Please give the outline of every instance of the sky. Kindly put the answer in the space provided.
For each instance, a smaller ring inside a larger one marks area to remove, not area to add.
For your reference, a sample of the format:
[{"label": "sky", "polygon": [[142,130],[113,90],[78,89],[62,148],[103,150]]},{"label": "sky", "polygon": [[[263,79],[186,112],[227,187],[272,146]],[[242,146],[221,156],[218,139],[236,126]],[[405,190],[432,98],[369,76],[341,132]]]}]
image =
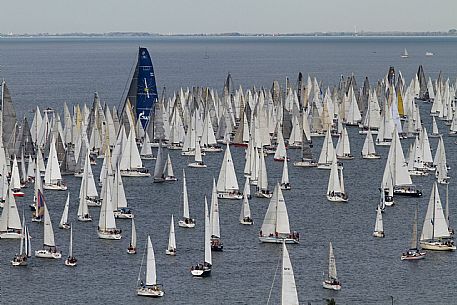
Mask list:
[{"label": "sky", "polygon": [[300,0],[164,0],[19,0],[12,1],[3,0],[1,4],[0,33],[12,33],[16,34],[31,33],[67,33],[71,32],[102,33],[119,31],[126,32],[145,32],[167,34],[224,33],[229,32],[252,33],[291,33],[324,32],[383,31],[446,31],[457,27],[457,19],[455,15],[457,8],[457,0],[441,0],[437,1],[423,0]]}]

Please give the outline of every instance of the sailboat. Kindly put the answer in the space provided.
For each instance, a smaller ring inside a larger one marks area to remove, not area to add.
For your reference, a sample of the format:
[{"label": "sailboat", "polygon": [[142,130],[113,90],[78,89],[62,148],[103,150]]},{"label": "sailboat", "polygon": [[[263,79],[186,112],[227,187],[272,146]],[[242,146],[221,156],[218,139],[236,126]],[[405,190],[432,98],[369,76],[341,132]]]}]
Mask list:
[{"label": "sailboat", "polygon": [[408,58],[409,56],[406,48],[405,47],[403,54],[402,53],[401,58]]},{"label": "sailboat", "polygon": [[[301,160],[297,161],[294,162],[293,165],[299,167],[315,167],[317,166],[317,162],[314,158],[312,153],[311,146],[304,133],[303,132],[302,138],[301,149],[302,155]],[[306,114],[303,115],[306,116]]]},{"label": "sailboat", "polygon": [[282,175],[280,186],[282,190],[289,190],[291,189],[291,185],[289,180],[288,167],[288,161],[286,160],[284,160]]},{"label": "sailboat", "polygon": [[66,202],[65,204],[63,213],[59,224],[59,228],[64,229],[70,229],[71,226],[70,225],[68,222],[69,206],[70,193],[68,191]]},{"label": "sailboat", "polygon": [[273,194],[272,193],[268,188],[268,180],[267,169],[266,167],[264,154],[261,150],[259,153],[259,159],[260,163],[258,171],[258,180],[257,182],[255,196],[259,198],[271,198]]},{"label": "sailboat", "polygon": [[13,196],[16,197],[23,197],[25,193],[21,191],[21,182],[20,177],[18,164],[17,159],[15,154],[14,156],[12,169],[11,176],[10,185],[13,192]]},{"label": "sailboat", "polygon": [[426,252],[422,251],[418,244],[417,231],[418,210],[418,206],[416,205],[415,213],[413,222],[412,231],[412,235],[410,248],[406,251],[402,253],[401,258],[401,260],[416,260],[425,258]]},{"label": "sailboat", "polygon": [[259,235],[259,241],[267,243],[281,243],[284,241],[287,243],[292,243],[299,244],[299,232],[290,232],[289,219],[284,198],[279,183],[276,185],[266,213],[262,225]]},{"label": "sailboat", "polygon": [[380,155],[376,153],[375,146],[372,135],[371,129],[368,129],[362,150],[362,158],[365,159],[380,159],[381,157]]},{"label": "sailboat", "polygon": [[339,138],[336,148],[336,155],[338,159],[346,160],[350,160],[354,159],[354,157],[351,153],[349,138],[349,136],[346,127],[343,127],[343,130],[340,135]]},{"label": "sailboat", "polygon": [[336,264],[332,243],[330,241],[329,245],[328,266],[328,273],[323,282],[323,288],[327,289],[336,290],[340,290],[341,288],[341,284],[337,277]]},{"label": "sailboat", "polygon": [[60,170],[60,168],[56,148],[56,141],[54,136],[51,141],[49,155],[47,163],[45,172],[43,188],[46,190],[57,190],[62,191],[67,190],[67,186],[63,182]]},{"label": "sailboat", "polygon": [[211,275],[212,265],[211,241],[211,237],[210,218],[208,208],[207,199],[205,195],[205,221],[204,244],[204,260],[203,264],[197,264],[196,266],[192,266],[191,270],[191,274],[196,277],[207,277]]},{"label": "sailboat", "polygon": [[452,251],[456,250],[456,247],[448,229],[448,224],[444,215],[436,181],[434,182],[427,210],[420,239],[420,244],[423,249],[442,251]]},{"label": "sailboat", "polygon": [[162,141],[159,141],[159,145],[154,170],[153,182],[156,183],[161,183],[165,181],[164,171],[164,167],[167,166],[164,161],[162,145]]},{"label": "sailboat", "polygon": [[249,203],[249,201],[246,193],[243,194],[243,199],[241,211],[239,220],[241,224],[246,225],[253,225],[253,221],[251,215]]},{"label": "sailboat", "polygon": [[[81,186],[79,196],[79,204],[77,213],[78,219],[78,221],[85,222],[92,221],[92,219],[89,212],[88,205],[88,201],[89,196],[87,195],[89,187],[88,186],[89,184],[87,172],[87,167],[85,166],[83,177],[81,182]],[[86,166],[88,163],[88,157],[86,157]]]},{"label": "sailboat", "polygon": [[[28,229],[29,228],[25,225],[24,224],[23,231],[24,233],[21,238],[20,245],[20,250],[18,255],[17,253],[11,262],[12,266],[25,266],[28,264],[27,259],[32,256],[31,255],[31,248],[30,237]],[[25,220],[23,216],[23,223],[25,224]]]},{"label": "sailboat", "polygon": [[127,138],[126,145],[123,149],[119,165],[122,176],[135,177],[149,177],[150,175],[149,171],[143,166],[136,142],[135,130],[134,128],[130,128],[129,136]]},{"label": "sailboat", "polygon": [[215,180],[213,177],[213,186],[211,200],[210,216],[211,238],[211,250],[216,251],[223,251],[223,244],[221,238],[219,218],[219,206],[218,201],[217,190]]},{"label": "sailboat", "polygon": [[[116,224],[112,205],[111,192],[110,187],[108,184],[105,190],[105,195],[104,195],[100,212],[98,227],[98,237],[102,239],[119,240],[121,239],[121,230],[116,228]],[[109,183],[107,178],[103,183]]]},{"label": "sailboat", "polygon": [[71,226],[70,233],[70,238],[69,249],[69,253],[67,258],[64,263],[67,266],[73,267],[76,266],[77,262],[77,259],[74,257],[73,252],[73,231]]},{"label": "sailboat", "polygon": [[174,174],[173,168],[170,156],[171,155],[167,154],[167,160],[165,165],[163,174],[165,181],[176,181],[178,180],[176,176]]},{"label": "sailboat", "polygon": [[47,206],[45,202],[43,202],[44,208],[44,230],[43,249],[37,250],[35,252],[35,257],[44,258],[57,259],[61,259],[61,252],[57,250],[54,238],[54,233],[53,229],[52,224]]},{"label": "sailboat", "polygon": [[[87,206],[97,207],[101,206],[101,200],[99,197],[90,161],[90,153],[88,149],[85,155],[84,168],[83,170],[80,191],[80,198],[83,198],[86,202]],[[107,167],[106,161],[104,159],[105,166],[103,166],[102,171]]]},{"label": "sailboat", "polygon": [[331,169],[332,165],[333,158],[335,157],[335,151],[332,140],[329,128],[327,131],[324,139],[322,148],[317,167],[320,169]]},{"label": "sailboat", "polygon": [[385,237],[383,227],[382,210],[380,206],[378,206],[377,211],[376,217],[375,228],[373,234],[374,237],[378,237],[381,238]]},{"label": "sailboat", "polygon": [[432,131],[430,135],[427,135],[432,138],[440,137],[441,133],[440,135],[439,131],[436,121],[435,116],[432,116]]},{"label": "sailboat", "polygon": [[277,161],[283,161],[288,159],[287,155],[287,151],[285,145],[284,139],[281,128],[278,128],[277,136],[278,140],[277,138],[278,143],[274,154],[274,160]]},{"label": "sailboat", "polygon": [[141,159],[146,160],[154,160],[156,159],[153,154],[152,150],[148,133],[146,132],[142,147],[140,153],[140,155]]},{"label": "sailboat", "polygon": [[348,202],[348,196],[346,192],[345,193],[343,174],[343,168],[338,168],[337,164],[336,157],[332,160],[332,165],[330,173],[327,191],[326,195],[328,200],[334,202]]},{"label": "sailboat", "polygon": [[292,266],[286,244],[283,241],[282,252],[282,266],[281,277],[282,281],[281,286],[281,305],[299,305],[296,283],[295,282],[294,274]]},{"label": "sailboat", "polygon": [[169,234],[168,246],[166,250],[166,254],[168,255],[175,256],[176,254],[176,249],[177,251],[176,244],[175,232],[174,223],[174,218],[172,214]]},{"label": "sailboat", "polygon": [[141,270],[143,263],[143,259],[141,264],[138,279],[137,296],[154,297],[162,297],[164,294],[164,292],[161,285],[157,283],[157,279],[155,258],[154,251],[151,240],[149,234],[147,240],[147,245],[146,250],[147,248],[146,263],[146,270],[145,283],[140,280],[141,274]]},{"label": "sailboat", "polygon": [[11,189],[8,187],[6,191],[6,199],[0,220],[0,239],[21,239],[23,234],[21,222],[16,203]]},{"label": "sailboat", "polygon": [[208,166],[203,162],[201,149],[199,140],[198,142],[197,140],[195,147],[194,162],[188,164],[189,167],[198,168],[205,168]]},{"label": "sailboat", "polygon": [[111,202],[112,202],[114,213],[115,218],[125,219],[134,218],[133,211],[127,207],[127,201],[125,193],[122,178],[119,168],[118,166],[114,178]]},{"label": "sailboat", "polygon": [[223,199],[242,199],[243,197],[239,189],[233,161],[230,150],[230,146],[231,145],[227,144],[225,152],[224,157],[219,174],[217,185],[217,194],[218,198]]},{"label": "sailboat", "polygon": [[186,178],[185,171],[183,168],[183,219],[179,220],[178,225],[179,227],[188,228],[194,228],[195,226],[195,220],[191,218],[190,217],[189,208],[188,195],[187,191]]},{"label": "sailboat", "polygon": [[131,226],[131,240],[128,247],[127,252],[129,254],[136,254],[136,229],[134,221],[134,219],[132,219]]}]

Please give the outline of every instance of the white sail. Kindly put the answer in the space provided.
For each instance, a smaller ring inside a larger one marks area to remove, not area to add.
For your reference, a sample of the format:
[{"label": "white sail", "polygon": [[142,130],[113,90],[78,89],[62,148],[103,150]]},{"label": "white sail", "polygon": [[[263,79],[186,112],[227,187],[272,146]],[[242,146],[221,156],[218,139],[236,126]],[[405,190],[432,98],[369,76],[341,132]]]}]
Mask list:
[{"label": "white sail", "polygon": [[376,154],[374,142],[372,135],[371,130],[369,129],[366,136],[363,146],[362,151],[362,156],[365,156],[372,155]]},{"label": "white sail", "polygon": [[130,243],[133,248],[136,248],[137,239],[136,234],[136,229],[133,217],[132,219],[131,228],[131,239]]},{"label": "white sail", "polygon": [[0,220],[0,232],[6,232],[10,229],[22,230],[22,227],[20,217],[18,212],[16,203],[13,195],[11,190],[7,187],[7,199],[4,206]]},{"label": "white sail", "polygon": [[172,214],[171,220],[169,234],[168,244],[168,248],[167,248],[169,251],[176,250],[176,240],[175,235],[174,218]]},{"label": "white sail", "polygon": [[70,194],[69,192],[68,192],[66,201],[64,209],[60,222],[59,226],[62,227],[63,227],[63,225],[68,223],[69,204]]},{"label": "white sail", "polygon": [[251,218],[251,213],[249,203],[249,201],[247,197],[246,193],[243,194],[243,199],[241,211],[239,220],[240,220],[241,223],[245,218]]},{"label": "white sail", "polygon": [[428,205],[427,212],[425,218],[421,236],[419,240],[432,240],[442,238],[446,238],[450,237],[447,222],[444,214],[442,205],[439,194],[438,189],[437,183],[435,182],[432,188],[432,190]]},{"label": "white sail", "polygon": [[204,261],[209,264],[212,264],[211,242],[211,234],[210,221],[210,217],[208,209],[207,199],[205,195],[205,225],[204,246],[204,253],[205,253],[204,257]]},{"label": "white sail", "polygon": [[336,267],[336,262],[333,249],[332,243],[330,241],[329,246],[329,258],[328,275],[330,279],[333,279],[338,280]]},{"label": "white sail", "polygon": [[219,238],[221,237],[219,219],[219,208],[218,199],[215,181],[213,177],[213,185],[211,201],[210,217],[211,229],[211,235],[212,239],[214,237]]},{"label": "white sail", "polygon": [[108,185],[105,189],[105,195],[101,206],[98,226],[100,230],[104,231],[117,229],[116,228],[116,224],[113,210],[112,206],[111,193],[111,186]]},{"label": "white sail", "polygon": [[[375,227],[374,232],[384,232],[383,227],[383,222],[381,209],[378,205],[377,211]],[[383,190],[382,193],[384,193]]]},{"label": "white sail", "polygon": [[142,147],[140,152],[140,156],[150,156],[154,153],[152,153],[152,149],[150,143],[150,141],[148,133],[145,133],[145,139],[144,139]]},{"label": "white sail", "polygon": [[70,230],[70,236],[69,251],[69,255],[67,256],[72,257],[73,257],[73,235],[72,231],[73,227],[71,227]]},{"label": "white sail", "polygon": [[172,164],[171,159],[169,154],[167,154],[167,160],[164,169],[164,176],[167,177],[174,177],[174,173]]},{"label": "white sail", "polygon": [[330,164],[332,163],[335,152],[332,139],[331,137],[330,130],[327,130],[323,144],[323,145],[320,156],[318,162],[318,164]]},{"label": "white sail", "polygon": [[62,179],[60,171],[59,163],[55,144],[55,138],[53,137],[51,142],[49,155],[46,167],[45,174],[45,184],[52,185],[50,184],[55,184]]},{"label": "white sail", "polygon": [[271,234],[290,234],[289,219],[285,202],[282,192],[278,184],[276,184],[275,188],[266,213],[262,224],[261,231],[264,236],[268,236]]},{"label": "white sail", "polygon": [[287,159],[287,153],[285,145],[284,139],[281,128],[278,127],[277,138],[278,143],[277,146],[274,156],[274,159],[277,160]]},{"label": "white sail", "polygon": [[18,164],[17,160],[16,155],[14,155],[13,164],[11,175],[11,179],[10,183],[11,187],[13,190],[17,190],[21,188],[20,177]]},{"label": "white sail", "polygon": [[115,176],[114,177],[113,189],[112,194],[112,201],[113,211],[123,208],[127,208],[127,201],[124,188],[122,179],[119,167],[117,167]]},{"label": "white sail", "polygon": [[268,188],[268,178],[267,171],[264,154],[261,150],[259,153],[259,161],[258,177],[258,181],[257,185],[258,189],[263,190],[267,190]]},{"label": "white sail", "polygon": [[217,184],[217,192],[223,192],[238,191],[239,189],[233,161],[230,150],[229,144],[227,144],[225,152],[223,161],[221,167]]},{"label": "white sail", "polygon": [[54,233],[51,220],[48,209],[46,203],[44,203],[44,238],[43,242],[44,246],[55,247]]},{"label": "white sail", "polygon": [[288,166],[287,164],[288,162],[286,158],[284,161],[282,175],[281,180],[281,184],[283,185],[291,183],[289,181]]},{"label": "white sail", "polygon": [[154,251],[151,240],[149,235],[148,234],[147,245],[147,249],[146,270],[146,285],[148,286],[157,285],[156,269],[155,256]]},{"label": "white sail", "polygon": [[329,179],[327,191],[327,195],[329,195],[332,193],[342,193],[343,191],[341,185],[340,177],[339,176],[337,163],[335,158],[332,163]]},{"label": "white sail", "polygon": [[347,156],[351,154],[350,144],[349,139],[348,133],[346,127],[343,127],[343,130],[339,138],[336,149],[336,155],[339,157]]},{"label": "white sail", "polygon": [[287,248],[285,243],[283,243],[282,260],[282,273],[281,296],[281,305],[299,305],[299,303],[296,284],[295,283],[294,273]]},{"label": "white sail", "polygon": [[136,139],[135,132],[134,128],[131,128],[126,143],[125,147],[123,147],[121,159],[119,165],[121,170],[133,170],[143,168],[143,166],[138,148],[136,144]]}]

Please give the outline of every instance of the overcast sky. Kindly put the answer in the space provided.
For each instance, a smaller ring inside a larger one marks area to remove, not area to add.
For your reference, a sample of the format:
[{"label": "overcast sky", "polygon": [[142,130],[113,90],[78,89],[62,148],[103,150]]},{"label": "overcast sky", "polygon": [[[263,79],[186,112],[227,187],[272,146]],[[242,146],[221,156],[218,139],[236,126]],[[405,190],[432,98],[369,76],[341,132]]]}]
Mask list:
[{"label": "overcast sky", "polygon": [[162,33],[212,33],[231,32],[254,33],[293,33],[323,31],[360,31],[446,31],[457,26],[457,0],[350,0],[346,1],[336,0],[162,0],[18,0],[11,1],[5,0],[1,2],[0,33],[35,33],[46,32],[50,33],[89,32],[97,33],[117,31],[128,31]]}]

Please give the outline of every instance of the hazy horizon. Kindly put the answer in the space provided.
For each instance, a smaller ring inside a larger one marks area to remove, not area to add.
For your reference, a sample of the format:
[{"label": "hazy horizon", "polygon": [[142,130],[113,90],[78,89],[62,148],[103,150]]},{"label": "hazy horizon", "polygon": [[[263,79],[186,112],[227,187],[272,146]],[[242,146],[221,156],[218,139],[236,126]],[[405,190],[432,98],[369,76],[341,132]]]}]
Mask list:
[{"label": "hazy horizon", "polygon": [[267,0],[253,0],[249,1],[235,0],[223,2],[208,0],[175,0],[165,1],[137,0],[134,5],[127,5],[123,0],[103,0],[99,1],[85,0],[74,1],[62,0],[43,0],[39,2],[32,1],[25,7],[23,3],[10,1],[1,4],[4,13],[0,19],[0,33],[28,34],[44,33],[57,34],[78,32],[87,33],[131,32],[143,32],[165,34],[238,33],[264,33],[268,34],[281,33],[342,32],[389,32],[393,31],[404,32],[424,32],[447,31],[457,27],[457,23],[453,13],[457,10],[457,1],[447,0],[436,2],[422,0],[398,2],[394,0],[387,0],[376,2],[357,0],[345,2],[344,6],[336,5],[333,1],[325,0],[311,3],[298,0],[279,1]]}]

